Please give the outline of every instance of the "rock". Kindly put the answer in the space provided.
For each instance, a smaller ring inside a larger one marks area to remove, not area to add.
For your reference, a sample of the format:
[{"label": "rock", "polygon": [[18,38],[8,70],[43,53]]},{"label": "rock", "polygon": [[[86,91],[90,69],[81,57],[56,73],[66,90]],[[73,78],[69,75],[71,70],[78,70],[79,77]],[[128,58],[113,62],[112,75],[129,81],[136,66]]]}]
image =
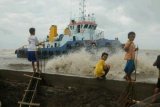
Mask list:
[{"label": "rock", "polygon": [[105,107],[105,106],[101,104],[99,105],[97,106],[99,107]]},{"label": "rock", "polygon": [[86,104],[86,107],[91,107],[91,105],[90,104]]}]

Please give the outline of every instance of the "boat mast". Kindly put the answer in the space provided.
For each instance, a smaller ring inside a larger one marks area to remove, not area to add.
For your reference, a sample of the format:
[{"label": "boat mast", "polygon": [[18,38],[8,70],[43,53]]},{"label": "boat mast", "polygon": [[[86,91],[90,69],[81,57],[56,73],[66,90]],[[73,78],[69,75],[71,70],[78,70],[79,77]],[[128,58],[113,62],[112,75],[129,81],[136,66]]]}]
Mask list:
[{"label": "boat mast", "polygon": [[81,0],[80,5],[80,9],[79,7],[81,15],[81,20],[84,21],[85,19],[85,14],[86,10],[85,7],[86,7],[85,3],[86,1],[85,0]]}]

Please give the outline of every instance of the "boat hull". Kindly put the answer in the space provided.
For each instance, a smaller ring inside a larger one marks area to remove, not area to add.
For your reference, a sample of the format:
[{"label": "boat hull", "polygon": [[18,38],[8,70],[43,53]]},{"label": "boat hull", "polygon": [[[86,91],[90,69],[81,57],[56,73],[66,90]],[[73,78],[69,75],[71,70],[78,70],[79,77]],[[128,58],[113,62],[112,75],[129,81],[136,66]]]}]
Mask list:
[{"label": "boat hull", "polygon": [[[85,40],[81,41],[80,40],[74,41],[69,41],[64,45],[60,47],[43,48],[39,48],[38,51],[38,55],[40,59],[48,58],[53,57],[58,55],[62,55],[68,53],[73,52],[77,50],[80,50],[81,48],[85,48],[87,51],[93,53],[90,51],[94,48],[95,49],[106,48],[110,49],[114,52],[116,49],[117,48],[122,48],[122,44],[117,40],[100,39],[95,41],[94,42],[89,40]],[[16,55],[17,53],[17,58],[27,58],[27,48],[20,48],[22,49],[17,49],[15,52]]]}]

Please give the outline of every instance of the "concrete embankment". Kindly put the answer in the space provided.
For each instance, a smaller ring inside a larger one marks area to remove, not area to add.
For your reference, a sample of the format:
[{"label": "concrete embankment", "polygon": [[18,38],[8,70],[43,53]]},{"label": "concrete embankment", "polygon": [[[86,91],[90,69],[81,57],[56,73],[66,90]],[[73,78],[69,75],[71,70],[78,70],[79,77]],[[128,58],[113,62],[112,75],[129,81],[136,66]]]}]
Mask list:
[{"label": "concrete embankment", "polygon": [[[81,77],[72,76],[55,74],[42,74],[42,76],[43,80],[42,80],[37,92],[36,101],[34,102],[39,102],[41,105],[41,107],[101,107],[115,107],[118,98],[122,93],[128,84],[128,82],[123,81],[111,80],[99,81],[93,78]],[[18,106],[17,102],[21,100],[25,89],[28,83],[30,78],[24,76],[24,74],[28,74],[31,75],[31,73],[29,72],[16,71],[6,70],[0,70],[0,101],[2,102],[2,106],[7,107],[18,107]],[[153,90],[155,86],[154,84],[135,82],[137,83],[134,83],[135,94],[136,100],[142,100],[147,97],[151,96],[153,94]]]}]

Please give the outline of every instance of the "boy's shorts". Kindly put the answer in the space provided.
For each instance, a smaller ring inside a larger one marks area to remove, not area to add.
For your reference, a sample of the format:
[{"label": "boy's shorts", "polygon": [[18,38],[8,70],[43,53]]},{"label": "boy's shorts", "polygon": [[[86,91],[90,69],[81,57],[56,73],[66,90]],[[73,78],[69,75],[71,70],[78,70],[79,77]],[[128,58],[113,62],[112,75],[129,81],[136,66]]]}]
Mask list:
[{"label": "boy's shorts", "polygon": [[157,88],[160,88],[160,78],[158,78],[157,85],[156,83]]},{"label": "boy's shorts", "polygon": [[125,67],[124,71],[128,74],[131,74],[135,69],[135,65],[134,60],[128,60]]},{"label": "boy's shorts", "polygon": [[37,52],[35,51],[28,51],[27,56],[28,54],[28,60],[32,62],[38,61],[37,54]]}]

